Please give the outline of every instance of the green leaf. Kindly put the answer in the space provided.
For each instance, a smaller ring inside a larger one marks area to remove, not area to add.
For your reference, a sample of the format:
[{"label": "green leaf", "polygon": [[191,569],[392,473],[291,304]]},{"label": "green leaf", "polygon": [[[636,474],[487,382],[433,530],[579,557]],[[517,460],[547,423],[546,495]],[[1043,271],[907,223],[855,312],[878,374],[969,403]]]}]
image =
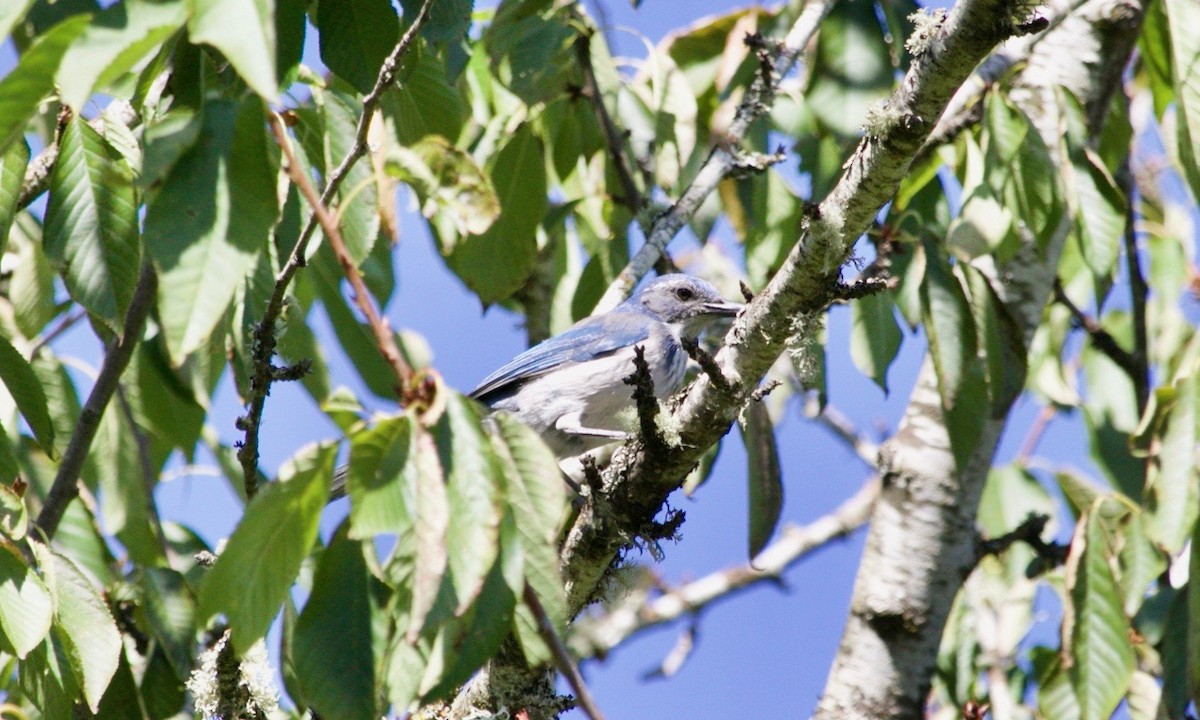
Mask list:
[{"label": "green leaf", "polygon": [[24,659],[29,652],[38,646],[50,631],[53,615],[53,601],[49,591],[38,576],[25,562],[15,547],[6,542],[0,544],[0,627],[7,645],[18,658]]},{"label": "green leaf", "polygon": [[138,205],[129,168],[119,153],[83,120],[73,117],[61,135],[59,156],[51,177],[44,235],[45,252],[62,276],[73,299],[119,334],[137,282],[141,253],[138,231]]},{"label": "green leaf", "polygon": [[385,94],[381,104],[385,119],[400,146],[408,147],[429,135],[439,135],[451,142],[457,139],[463,126],[465,111],[462,96],[448,79],[444,62],[435,54],[414,48],[405,62],[405,69],[401,77],[403,91]]},{"label": "green leaf", "polygon": [[[369,162],[358,162],[347,174],[338,192],[339,203],[338,207],[339,227],[348,250],[356,265],[360,264],[369,256],[378,237],[381,224],[376,183]],[[324,164],[330,173],[347,156],[355,141],[356,128],[361,111],[361,103],[340,83],[335,83],[334,88],[322,95],[321,116],[323,123],[323,136]]]},{"label": "green leaf", "polygon": [[56,76],[63,102],[77,112],[81,111],[94,90],[103,90],[131,70],[147,55],[156,50],[183,25],[187,18],[188,10],[186,0],[125,0],[109,7],[94,17],[80,38],[65,52]]},{"label": "green leaf", "polygon": [[1200,59],[1200,38],[1195,30],[1200,24],[1200,7],[1189,0],[1166,0],[1165,4],[1169,23],[1171,56],[1176,104],[1179,158],[1182,165],[1183,174],[1191,187],[1193,198],[1200,197],[1200,119],[1200,78],[1195,71]]},{"label": "green leaf", "polygon": [[471,400],[450,392],[446,409],[432,430],[441,464],[446,476],[449,517],[447,540],[448,563],[457,599],[456,615],[463,613],[480,593],[486,576],[494,564],[498,553],[498,537],[500,521],[498,461],[480,425],[480,419]]},{"label": "green leaf", "polygon": [[319,31],[321,60],[335,73],[364,95],[373,88],[383,62],[399,40],[399,24],[396,12],[389,0],[322,0],[317,5],[316,22]]},{"label": "green leaf", "polygon": [[575,67],[570,45],[578,32],[560,19],[554,10],[528,7],[515,12],[506,12],[503,6],[482,35],[492,73],[505,86],[529,105],[546,101],[561,93],[565,85],[565,74]]},{"label": "green leaf", "polygon": [[350,537],[356,539],[368,539],[380,534],[403,534],[412,527],[413,490],[411,456],[413,448],[411,419],[405,414],[380,419],[374,426],[352,433],[349,464],[347,470],[347,490],[351,500],[351,518]]},{"label": "green leaf", "polygon": [[149,505],[147,482],[154,479],[146,477],[147,468],[143,467],[135,431],[129,424],[117,403],[110,403],[103,415],[89,453],[92,469],[90,473],[100,489],[100,513],[106,532],[115,535],[125,547],[132,561],[141,566],[165,565],[164,549],[148,511]]},{"label": "green leaf", "polygon": [[1177,381],[1173,401],[1162,419],[1159,439],[1152,445],[1158,448],[1149,465],[1144,500],[1147,513],[1147,535],[1170,554],[1175,555],[1183,548],[1200,514],[1200,491],[1194,459],[1197,436],[1197,396],[1200,386],[1194,374],[1188,374]]},{"label": "green leaf", "polygon": [[779,521],[783,500],[783,488],[777,441],[768,410],[764,403],[756,402],[749,405],[745,411],[745,423],[739,425],[747,454],[748,465],[749,557],[751,561],[766,547]]},{"label": "green leaf", "polygon": [[197,115],[193,109],[186,106],[180,106],[172,109],[157,118],[145,127],[143,138],[144,153],[141,173],[137,180],[139,186],[145,188],[152,187],[163,180],[174,166],[196,143],[200,137],[203,126],[203,118]]},{"label": "green leaf", "polygon": [[465,614],[453,619],[444,625],[435,638],[420,686],[420,693],[426,701],[444,697],[467,679],[495,654],[509,632],[516,600],[505,578],[501,562],[496,562],[489,570],[476,600]]},{"label": "green leaf", "polygon": [[4,252],[15,216],[27,165],[30,158],[30,150],[27,142],[21,141],[13,144],[0,157],[0,255]]},{"label": "green leaf", "polygon": [[184,682],[189,676],[192,666],[196,632],[195,625],[196,600],[184,576],[175,570],[161,567],[147,567],[139,571],[136,578],[142,593],[142,605],[152,632],[177,679]]},{"label": "green leaf", "polygon": [[489,173],[500,202],[500,215],[484,234],[463,237],[450,249],[443,248],[450,266],[479,297],[483,303],[490,304],[507,297],[520,288],[532,271],[537,250],[536,232],[547,207],[547,182],[542,141],[533,133],[530,124],[525,123],[518,128],[499,151]]},{"label": "green leaf", "polygon": [[19,61],[0,82],[0,153],[6,153],[13,143],[19,140],[27,122],[36,112],[41,101],[53,91],[56,71],[65,51],[83,31],[89,20],[89,16],[81,15],[65,20],[37,39],[29,49],[21,55]]},{"label": "green leaf", "polygon": [[54,441],[54,427],[49,413],[47,399],[41,384],[28,362],[12,345],[6,338],[0,335],[0,378],[12,396],[21,414],[29,425],[43,450],[52,458],[56,456]]},{"label": "green leaf", "polygon": [[1124,613],[1121,595],[1111,566],[1116,546],[1113,524],[1104,505],[1115,501],[1101,498],[1096,500],[1081,518],[1072,542],[1066,570],[1068,600],[1064,622],[1064,651],[1073,661],[1068,672],[1078,698],[1082,720],[1105,720],[1110,717],[1127,690],[1135,664],[1134,652],[1129,640],[1130,624]]},{"label": "green leaf", "polygon": [[[566,490],[556,458],[535,431],[506,413],[496,413],[493,441],[505,467],[505,497],[513,514],[521,520],[515,524],[522,552],[525,578],[537,597],[560,638],[565,631],[568,615],[562,579],[559,570],[558,539],[566,505]],[[536,624],[527,606],[521,603],[517,613],[517,634],[528,661],[534,666],[546,660],[542,642],[537,633]]]},{"label": "green leaf", "polygon": [[9,289],[9,297],[13,305],[14,320],[23,337],[34,338],[58,314],[61,308],[56,300],[55,273],[43,251],[42,230],[30,213],[22,212],[17,216],[8,239],[9,251],[14,251],[18,261],[13,269]]},{"label": "green leaf", "polygon": [[173,362],[177,365],[207,343],[212,330],[223,317],[245,274],[252,268],[257,253],[262,251],[278,213],[276,186],[278,148],[267,139],[263,105],[257,98],[247,98],[240,106],[221,101],[205,104],[201,140],[177,161],[147,209],[144,240],[159,270],[159,312]]},{"label": "green leaf", "polygon": [[867,0],[852,0],[835,4],[822,23],[817,40],[817,51],[812,61],[811,80],[805,92],[806,105],[814,112],[823,124],[843,136],[857,136],[871,104],[886,97],[892,88],[894,71],[882,28],[876,15],[875,5]]},{"label": "green leaf", "polygon": [[34,3],[35,0],[16,0],[12,2],[5,3],[0,9],[0,37],[8,37],[14,27],[26,13]]},{"label": "green leaf", "polygon": [[1038,707],[1043,717],[1053,720],[1080,720],[1080,707],[1066,670],[1063,666],[1061,653],[1044,647],[1034,647],[1031,652],[1038,689],[1037,695]]},{"label": "green leaf", "polygon": [[1187,688],[1192,699],[1200,697],[1200,581],[1200,552],[1195,552],[1200,546],[1200,522],[1196,522],[1193,530],[1189,569],[1189,580],[1187,594],[1187,630],[1184,644],[1187,649]]},{"label": "green leaf", "polygon": [[[421,32],[422,36],[432,42],[448,42],[462,39],[470,26],[474,0],[443,0],[432,4],[427,21]],[[423,4],[423,0],[400,0],[405,20],[409,22],[416,17]]]},{"label": "green leaf", "polygon": [[929,244],[925,247],[927,262],[925,281],[921,286],[922,311],[925,327],[929,337],[930,354],[937,372],[939,389],[944,407],[949,410],[954,408],[960,388],[976,359],[976,333],[970,306],[960,284],[953,274],[942,252],[935,245]]},{"label": "green leaf", "polygon": [[895,317],[895,305],[889,293],[879,292],[856,299],[851,304],[851,330],[850,351],[852,360],[857,368],[876,383],[884,392],[888,394],[887,372],[898,352],[903,337]]},{"label": "green leaf", "polygon": [[118,668],[122,647],[121,635],[103,598],[84,574],[71,560],[39,543],[31,543],[55,605],[54,627],[76,677],[80,682],[86,704],[95,712],[107,686]]},{"label": "green leaf", "polygon": [[1027,371],[1027,354],[1023,339],[1023,332],[996,291],[990,279],[974,265],[964,263],[957,266],[962,272],[969,295],[974,322],[985,354],[987,390],[991,403],[991,417],[996,418],[1003,417],[1024,388]]},{"label": "green leaf", "polygon": [[415,483],[415,516],[414,520],[415,554],[412,579],[410,583],[412,597],[406,639],[410,643],[416,642],[437,602],[443,586],[448,564],[449,501],[442,469],[438,463],[437,447],[428,432],[418,426],[413,436],[411,465]]},{"label": "green leaf", "polygon": [[294,580],[317,535],[320,513],[328,497],[336,446],[330,443],[306,446],[280,470],[280,480],[264,486],[250,504],[222,553],[205,577],[200,590],[197,618],[202,624],[220,612],[225,614],[232,629],[232,640],[238,653],[244,653],[256,641],[264,636]]},{"label": "green leaf", "polygon": [[322,553],[313,581],[313,589],[295,625],[292,654],[295,670],[305,701],[320,717],[332,720],[368,720],[379,717],[376,699],[375,664],[372,643],[372,610],[369,598],[370,586],[363,544],[348,538],[344,523]]},{"label": "green leaf", "polygon": [[441,235],[480,235],[491,227],[501,212],[500,202],[489,178],[467,153],[454,147],[441,136],[429,136],[408,147],[396,146],[387,161],[386,168],[390,175],[409,185],[416,193],[421,203],[421,213],[441,228]]},{"label": "green leaf", "polygon": [[1072,170],[1073,188],[1078,206],[1077,221],[1080,233],[1080,244],[1084,260],[1097,278],[1103,280],[1107,279],[1116,268],[1126,221],[1126,198],[1095,152],[1086,147],[1072,153]]},{"label": "green leaf", "polygon": [[[769,279],[781,266],[799,236],[803,218],[804,204],[779,172],[769,171],[765,175],[722,182],[719,189],[727,217],[745,243],[747,272],[753,287],[763,287]],[[749,191],[749,200],[745,199],[744,189]],[[732,194],[729,190],[736,187],[738,192]]]},{"label": "green leaf", "polygon": [[[21,496],[11,489],[8,484],[9,478],[0,483],[0,533],[16,541],[23,539],[28,529],[28,511]],[[11,455],[11,451],[4,440],[0,440],[0,453]],[[15,459],[10,457],[5,461],[15,463]]]},{"label": "green leaf", "polygon": [[220,51],[249,86],[265,100],[274,102],[278,94],[275,63],[276,45],[274,22],[274,0],[190,0],[191,15],[187,24],[189,40],[194,43],[210,45]]}]

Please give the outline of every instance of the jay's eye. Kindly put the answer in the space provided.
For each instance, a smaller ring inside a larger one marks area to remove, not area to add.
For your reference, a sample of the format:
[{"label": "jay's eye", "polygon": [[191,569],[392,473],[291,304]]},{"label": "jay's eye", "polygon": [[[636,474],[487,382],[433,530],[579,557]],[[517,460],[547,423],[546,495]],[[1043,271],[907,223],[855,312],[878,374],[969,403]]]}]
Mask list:
[{"label": "jay's eye", "polygon": [[692,300],[695,296],[695,292],[691,288],[685,287],[681,287],[675,290],[675,295],[678,300],[685,302]]}]

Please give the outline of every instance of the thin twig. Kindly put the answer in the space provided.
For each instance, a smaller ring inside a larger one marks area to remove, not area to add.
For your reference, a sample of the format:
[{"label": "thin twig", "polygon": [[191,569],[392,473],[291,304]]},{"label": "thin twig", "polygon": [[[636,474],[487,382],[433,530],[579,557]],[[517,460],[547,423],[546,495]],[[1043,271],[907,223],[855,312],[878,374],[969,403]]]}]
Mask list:
[{"label": "thin twig", "polygon": [[628,161],[626,135],[615,123],[604,103],[602,93],[597,82],[590,52],[592,35],[594,31],[589,28],[578,36],[574,43],[575,54],[584,78],[584,86],[580,92],[589,100],[607,145],[617,178],[621,185],[623,196],[614,200],[625,205],[636,217],[645,205],[645,199],[638,188]]},{"label": "thin twig", "polygon": [[1034,453],[1052,419],[1058,414],[1056,408],[1051,404],[1046,404],[1041,410],[1031,426],[1014,460],[1016,464],[1023,466],[1027,464]]},{"label": "thin twig", "polygon": [[[276,323],[283,309],[289,286],[297,271],[306,264],[307,246],[319,222],[315,211],[309,218],[285,264],[276,277],[273,292],[261,319],[255,329],[253,347],[253,365],[246,413],[238,420],[238,426],[245,434],[238,453],[248,497],[252,497],[257,487],[259,432],[266,399],[274,379],[272,361],[276,345]],[[383,64],[374,86],[363,102],[362,112],[356,130],[354,145],[329,177],[320,199],[320,205],[327,206],[351,169],[368,152],[367,134],[377,106],[384,92],[394,83],[397,65],[409,49],[428,18],[434,0],[425,0],[413,22]]]},{"label": "thin twig", "polygon": [[661,448],[667,445],[657,424],[657,416],[661,410],[655,393],[653,377],[645,357],[645,348],[638,344],[634,348],[634,372],[622,379],[624,383],[635,388],[632,397],[635,403],[639,424],[641,440],[649,448]]},{"label": "thin twig", "polygon": [[579,670],[578,666],[557,634],[537,596],[527,583],[523,594],[524,600],[532,612],[537,622],[537,630],[542,639],[551,651],[556,667],[572,687],[579,708],[592,720],[603,720],[604,716],[596,704]]},{"label": "thin twig", "polygon": [[386,317],[381,315],[373,302],[363,279],[341,235],[337,222],[317,194],[310,180],[296,161],[283,121],[277,114],[272,113],[267,120],[285,158],[285,170],[311,207],[353,290],[353,299],[371,328],[381,352],[395,374],[398,394],[410,384],[413,372],[403,357]]},{"label": "thin twig", "polygon": [[868,467],[875,468],[878,464],[879,445],[871,440],[859,430],[851,419],[831,404],[827,404],[822,408],[814,395],[805,405],[804,410],[806,416],[824,427],[851,449]]},{"label": "thin twig", "polygon": [[740,152],[738,148],[751,126],[770,109],[782,78],[790,72],[835,0],[810,0],[783,40],[771,49],[772,61],[771,72],[759,74],[747,92],[722,140],[716,144],[688,187],[670,209],[654,221],[644,244],[609,286],[596,308],[596,312],[605,312],[622,302],[663,253],[667,245],[694,214],[706,198],[735,167]]},{"label": "thin twig", "polygon": [[1135,201],[1135,190],[1132,174],[1127,168],[1124,174],[1127,179],[1125,187],[1128,206],[1126,213],[1124,241],[1131,297],[1135,349],[1132,358],[1137,368],[1132,377],[1138,402],[1139,416],[1144,413],[1148,404],[1150,391],[1149,362],[1150,357],[1147,322],[1147,298],[1149,290],[1142,268],[1138,247],[1135,225],[1136,208]]},{"label": "thin twig", "polygon": [[604,616],[579,620],[571,637],[572,647],[581,655],[603,655],[633,635],[697,612],[752,586],[766,582],[777,582],[786,571],[814,551],[853,532],[867,522],[879,490],[879,480],[873,477],[855,494],[830,513],[804,526],[788,525],[781,529],[778,538],[760,552],[750,563],[726,568],[667,591],[652,600],[631,596],[632,602],[623,602]]},{"label": "thin twig", "polygon": [[130,361],[134,349],[141,340],[147,315],[156,293],[156,275],[149,259],[145,259],[126,315],[122,333],[108,350],[94,385],[82,409],[52,485],[36,521],[48,540],[52,538],[68,505],[79,493],[77,483],[104,412],[118,385],[120,377]]},{"label": "thin twig", "polygon": [[1120,367],[1136,382],[1140,368],[1133,354],[1121,347],[1114,337],[1105,330],[1090,316],[1085,313],[1075,305],[1067,295],[1060,282],[1056,277],[1053,289],[1055,300],[1068,309],[1076,322],[1088,335],[1093,346]]},{"label": "thin twig", "polygon": [[1053,566],[1061,565],[1066,559],[1069,546],[1053,542],[1045,542],[1041,536],[1049,521],[1049,516],[1030,513],[1018,527],[1003,535],[991,539],[977,538],[976,553],[978,560],[987,555],[999,555],[1018,542],[1022,542],[1030,546],[1041,559]]},{"label": "thin twig", "polygon": [[44,347],[48,345],[72,327],[80,320],[87,316],[86,309],[80,308],[66,316],[53,328],[43,335],[36,339],[29,349],[29,356],[34,357]]}]

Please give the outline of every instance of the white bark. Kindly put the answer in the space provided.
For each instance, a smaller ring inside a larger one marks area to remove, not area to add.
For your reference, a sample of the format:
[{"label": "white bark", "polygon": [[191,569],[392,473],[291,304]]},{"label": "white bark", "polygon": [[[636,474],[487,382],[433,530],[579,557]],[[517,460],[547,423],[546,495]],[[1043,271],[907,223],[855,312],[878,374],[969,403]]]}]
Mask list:
[{"label": "white bark", "polygon": [[[961,471],[954,464],[932,363],[926,359],[898,433],[883,449],[880,470],[884,483],[857,578],[849,619],[816,717],[825,720],[892,717],[924,718],[925,707],[942,632],[953,598],[975,563],[975,516],[984,482],[1007,418],[988,420],[977,449]],[[1143,8],[1136,0],[1090,0],[1068,16],[1034,47],[1012,96],[1030,116],[1052,152],[1060,143],[1055,87],[1066,87],[1086,105],[1093,132],[1098,129],[1140,27]],[[1067,228],[1066,220],[1044,254],[1038,253],[1032,241],[1000,272],[1006,302],[1028,342],[1038,324],[1051,289]]]}]

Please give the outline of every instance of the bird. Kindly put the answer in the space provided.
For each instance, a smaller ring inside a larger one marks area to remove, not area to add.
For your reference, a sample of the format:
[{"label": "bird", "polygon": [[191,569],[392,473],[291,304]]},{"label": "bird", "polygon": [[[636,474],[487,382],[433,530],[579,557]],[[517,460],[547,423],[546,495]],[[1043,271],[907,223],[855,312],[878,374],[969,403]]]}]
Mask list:
[{"label": "bird", "polygon": [[662,399],[677,391],[683,383],[688,357],[683,341],[696,339],[721,319],[736,316],[743,305],[725,300],[711,283],[681,272],[656,277],[614,310],[581,320],[565,331],[530,348],[482,380],[469,396],[495,411],[506,411],[536,431],[561,461],[616,441],[628,440],[633,407],[632,388],[623,381],[634,372],[635,346],[642,346],[653,382],[655,395]]}]

